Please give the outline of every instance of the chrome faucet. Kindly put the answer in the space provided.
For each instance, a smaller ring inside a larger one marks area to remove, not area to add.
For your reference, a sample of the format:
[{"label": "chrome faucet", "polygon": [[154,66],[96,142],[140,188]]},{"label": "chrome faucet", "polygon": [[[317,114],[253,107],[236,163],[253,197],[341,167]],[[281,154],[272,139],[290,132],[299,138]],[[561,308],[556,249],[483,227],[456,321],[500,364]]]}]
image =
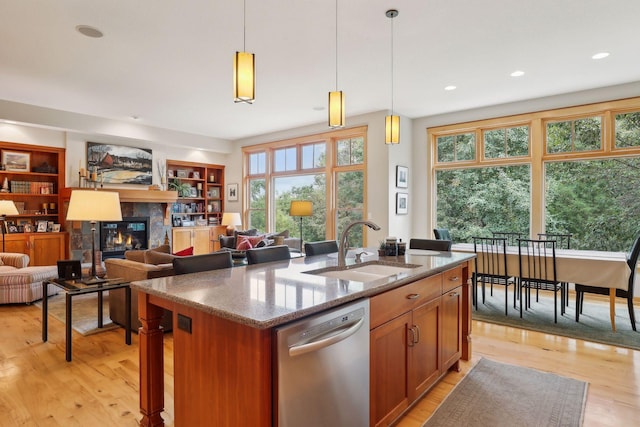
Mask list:
[{"label": "chrome faucet", "polygon": [[354,226],[359,225],[365,225],[374,230],[380,230],[380,227],[376,224],[370,221],[363,220],[359,220],[351,223],[347,225],[341,234],[340,239],[339,253],[338,262],[338,267],[344,267],[346,264],[346,257],[348,250],[348,236],[349,232]]}]

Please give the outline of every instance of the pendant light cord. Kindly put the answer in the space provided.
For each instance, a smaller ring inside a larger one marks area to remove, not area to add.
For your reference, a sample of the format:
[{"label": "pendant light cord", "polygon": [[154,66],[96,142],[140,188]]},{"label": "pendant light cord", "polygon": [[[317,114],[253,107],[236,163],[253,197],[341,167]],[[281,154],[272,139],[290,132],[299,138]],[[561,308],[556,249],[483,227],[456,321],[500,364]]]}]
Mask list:
[{"label": "pendant light cord", "polygon": [[246,52],[246,0],[243,0],[243,52]]},{"label": "pendant light cord", "polygon": [[335,5],[335,45],[336,43],[335,50],[335,55],[336,75],[336,93],[338,90],[338,0],[336,0]]},{"label": "pendant light cord", "polygon": [[391,114],[393,117],[394,113],[394,43],[393,20],[393,16],[391,19]]}]

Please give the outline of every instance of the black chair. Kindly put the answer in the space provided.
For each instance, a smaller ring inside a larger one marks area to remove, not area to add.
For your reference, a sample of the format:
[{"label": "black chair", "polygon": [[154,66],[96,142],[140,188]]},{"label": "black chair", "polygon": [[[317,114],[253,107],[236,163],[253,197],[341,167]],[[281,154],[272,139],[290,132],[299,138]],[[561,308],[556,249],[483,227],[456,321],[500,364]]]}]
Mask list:
[{"label": "black chair", "polygon": [[[485,303],[486,284],[490,284],[490,295],[493,296],[493,285],[500,285],[505,287],[505,315],[508,315],[508,287],[515,283],[514,278],[509,276],[507,270],[506,239],[500,238],[474,237],[474,252],[476,253],[475,264],[475,268],[472,276],[473,290],[473,300],[476,311],[478,306],[477,285],[479,282],[482,287],[482,303]],[[514,289],[513,305],[516,309],[516,293]]]},{"label": "black chair", "polygon": [[[631,270],[627,289],[616,289],[616,297],[628,299],[627,300],[629,315],[633,331],[636,331],[635,318],[633,303],[634,291],[634,282],[638,260],[640,253],[640,235],[638,235],[635,240],[629,254],[627,254],[627,263]],[[579,321],[579,316],[582,312],[585,292],[603,295],[609,295],[609,288],[604,288],[589,286],[587,285],[575,284],[576,298],[576,321]]]},{"label": "black chair", "polygon": [[452,238],[450,233],[448,229],[444,228],[434,228],[434,235],[436,240],[447,240],[452,241]]},{"label": "black chair", "polygon": [[335,253],[339,251],[338,245],[335,240],[324,240],[326,241],[310,242],[304,244],[304,249],[306,256],[311,256],[324,254]]},{"label": "black chair", "polygon": [[546,290],[554,292],[554,322],[557,323],[557,296],[559,291],[561,296],[561,314],[564,315],[565,311],[565,291],[566,283],[557,281],[556,274],[556,256],[555,252],[556,244],[556,240],[542,240],[518,239],[519,263],[519,273],[518,282],[520,298],[520,318],[523,314],[523,299],[526,310],[531,307],[531,289],[536,289],[536,302],[539,302],[539,290]]},{"label": "black chair", "polygon": [[433,250],[438,251],[451,251],[452,244],[451,240],[443,240],[421,239],[416,239],[412,238],[409,242],[409,249]]},{"label": "black chair", "polygon": [[506,239],[507,246],[518,246],[518,241],[519,239],[523,239],[523,237],[525,237],[523,233],[515,232],[492,232],[492,236],[495,238],[502,238]]},{"label": "black chair", "polygon": [[250,249],[246,251],[247,263],[250,265],[254,264],[278,261],[289,260],[291,259],[289,247],[285,245],[279,245],[277,246],[270,246]]},{"label": "black chair", "polygon": [[177,257],[172,260],[175,275],[178,275],[206,271],[233,267],[232,257],[230,252],[218,252],[214,253],[181,257]]},{"label": "black chair", "polygon": [[[556,240],[556,249],[570,249],[570,241],[572,234],[546,233],[538,233],[538,239],[543,240]],[[569,288],[568,283],[565,283],[565,305],[568,306],[569,304]]]}]

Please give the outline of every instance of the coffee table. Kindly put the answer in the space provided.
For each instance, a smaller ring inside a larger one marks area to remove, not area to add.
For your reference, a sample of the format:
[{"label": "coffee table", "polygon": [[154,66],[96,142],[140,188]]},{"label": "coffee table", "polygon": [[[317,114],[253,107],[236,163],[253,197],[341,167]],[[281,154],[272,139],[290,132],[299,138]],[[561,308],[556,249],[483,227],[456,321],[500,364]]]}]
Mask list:
[{"label": "coffee table", "polygon": [[115,279],[109,279],[99,284],[84,284],[79,281],[56,279],[44,280],[43,285],[42,322],[42,339],[45,343],[48,338],[48,288],[50,284],[63,290],[66,295],[65,305],[66,315],[65,328],[66,326],[66,362],[72,361],[72,298],[79,295],[98,292],[98,327],[103,328],[103,292],[108,290],[125,288],[125,313],[127,313],[125,323],[125,344],[131,345],[131,292],[128,281],[120,278]]}]

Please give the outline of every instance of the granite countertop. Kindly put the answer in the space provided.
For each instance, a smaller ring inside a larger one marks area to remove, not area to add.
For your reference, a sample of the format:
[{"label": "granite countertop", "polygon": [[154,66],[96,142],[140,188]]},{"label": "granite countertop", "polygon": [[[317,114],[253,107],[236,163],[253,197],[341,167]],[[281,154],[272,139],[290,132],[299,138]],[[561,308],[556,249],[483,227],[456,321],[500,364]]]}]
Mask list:
[{"label": "granite countertop", "polygon": [[[409,250],[404,257],[381,257],[379,261],[420,265],[407,272],[366,282],[339,279],[304,273],[337,265],[337,254],[295,258],[289,261],[260,264],[131,282],[131,288],[221,317],[259,329],[266,329],[361,298],[369,297],[402,285],[446,270],[475,257],[476,254]],[[377,250],[366,249],[369,255],[362,256],[363,263],[378,260]],[[353,258],[347,258],[347,266],[355,266]]]}]

